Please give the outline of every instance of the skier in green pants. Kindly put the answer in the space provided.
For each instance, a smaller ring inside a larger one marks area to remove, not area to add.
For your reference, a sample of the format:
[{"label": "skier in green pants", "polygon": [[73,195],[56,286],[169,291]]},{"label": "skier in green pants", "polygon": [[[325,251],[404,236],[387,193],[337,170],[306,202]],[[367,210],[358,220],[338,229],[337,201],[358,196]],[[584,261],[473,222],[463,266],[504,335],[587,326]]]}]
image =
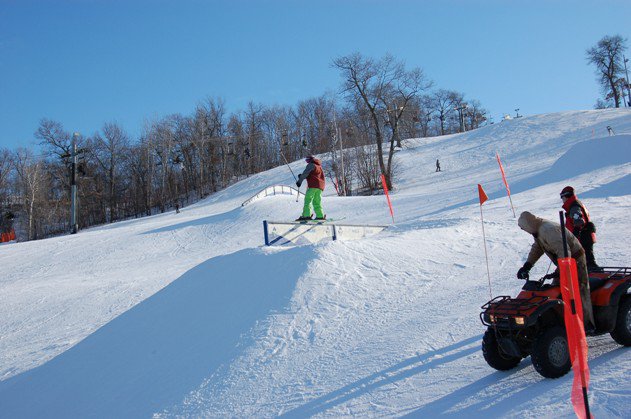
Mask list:
[{"label": "skier in green pants", "polygon": [[321,204],[321,196],[325,186],[325,177],[321,165],[321,161],[317,159],[314,156],[310,155],[304,160],[308,163],[302,174],[300,174],[296,183],[298,189],[306,178],[308,186],[308,189],[305,195],[303,211],[301,216],[296,221],[312,220],[311,206],[312,206],[317,220],[325,220],[326,216],[323,212]]}]

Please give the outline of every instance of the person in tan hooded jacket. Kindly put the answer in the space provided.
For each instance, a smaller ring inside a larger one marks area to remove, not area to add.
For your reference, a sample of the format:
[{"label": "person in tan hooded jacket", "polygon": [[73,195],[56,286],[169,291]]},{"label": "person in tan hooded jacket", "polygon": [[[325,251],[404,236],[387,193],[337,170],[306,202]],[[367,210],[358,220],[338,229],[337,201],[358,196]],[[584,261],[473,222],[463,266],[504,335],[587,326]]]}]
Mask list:
[{"label": "person in tan hooded jacket", "polygon": [[[521,213],[517,223],[520,228],[533,236],[535,240],[528,255],[527,260],[517,274],[518,279],[528,279],[530,270],[544,253],[557,265],[557,259],[564,257],[564,249],[560,225],[535,216],[526,211]],[[595,324],[593,316],[585,251],[576,237],[566,229],[566,235],[570,256],[576,260],[580,292],[583,310],[583,318],[586,331],[591,331],[595,329]],[[559,272],[558,265],[555,271],[551,276],[555,278],[553,284],[558,285]]]}]

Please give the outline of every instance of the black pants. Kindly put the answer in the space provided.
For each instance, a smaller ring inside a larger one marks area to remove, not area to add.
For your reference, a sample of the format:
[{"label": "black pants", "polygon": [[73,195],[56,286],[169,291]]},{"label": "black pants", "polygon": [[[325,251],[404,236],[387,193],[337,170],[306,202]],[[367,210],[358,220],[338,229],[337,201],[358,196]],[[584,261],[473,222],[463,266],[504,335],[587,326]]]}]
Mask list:
[{"label": "black pants", "polygon": [[594,241],[593,241],[591,232],[585,229],[583,229],[579,234],[578,238],[580,243],[585,251],[586,262],[588,269],[592,267],[598,267],[595,261],[593,250]]}]

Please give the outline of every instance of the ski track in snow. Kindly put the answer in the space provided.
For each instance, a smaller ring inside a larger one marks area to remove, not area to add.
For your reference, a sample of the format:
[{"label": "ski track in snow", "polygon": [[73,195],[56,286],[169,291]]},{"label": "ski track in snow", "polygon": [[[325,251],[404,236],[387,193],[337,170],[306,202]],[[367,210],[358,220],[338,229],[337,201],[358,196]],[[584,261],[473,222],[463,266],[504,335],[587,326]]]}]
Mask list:
[{"label": "ski track in snow", "polygon": [[[608,159],[619,157],[585,140],[631,142],[631,136],[601,137],[609,124],[619,133],[631,133],[631,113],[627,110],[562,112],[507,121],[460,135],[408,140],[397,154],[397,187],[392,196],[397,224],[378,235],[363,240],[281,248],[262,248],[262,219],[294,219],[302,208],[291,196],[270,196],[241,208],[240,203],[269,185],[293,183],[285,166],[249,178],[182,211],[85,230],[81,234],[0,247],[0,262],[6,274],[0,280],[0,405],[15,418],[39,416],[156,417],[346,417],[574,417],[569,401],[571,374],[555,380],[541,378],[528,358],[510,372],[497,372],[486,364],[479,349],[484,328],[479,321],[480,306],[494,295],[516,295],[522,282],[513,279],[526,256],[532,240],[516,226],[494,156],[499,151],[511,186],[516,213],[527,210],[555,222],[558,218],[560,188],[572,183],[587,206],[598,227],[597,260],[602,265],[630,265],[628,212],[631,208],[630,154],[611,165]],[[606,335],[589,338],[592,411],[596,417],[629,417],[631,354]],[[336,198],[329,187],[325,194],[325,211],[354,223],[387,224],[390,218],[383,196]],[[475,184],[482,183],[490,199],[483,207],[492,292],[489,288]],[[591,149],[595,166],[586,172],[572,166],[571,156]],[[543,257],[530,273],[535,277],[546,274],[548,263]],[[444,172],[433,173],[435,158],[439,158]],[[291,163],[294,172],[301,171],[303,161]],[[231,284],[241,290],[242,298],[233,296]],[[165,352],[179,359],[153,358]],[[124,346],[133,335],[134,346]]]}]

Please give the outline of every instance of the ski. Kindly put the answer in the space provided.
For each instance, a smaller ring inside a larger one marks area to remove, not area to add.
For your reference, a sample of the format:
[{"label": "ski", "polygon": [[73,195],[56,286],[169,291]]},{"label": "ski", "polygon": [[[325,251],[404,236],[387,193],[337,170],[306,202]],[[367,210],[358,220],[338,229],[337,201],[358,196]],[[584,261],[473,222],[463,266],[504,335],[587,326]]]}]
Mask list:
[{"label": "ski", "polygon": [[296,223],[307,224],[322,224],[328,222],[337,222],[345,219],[347,217],[341,217],[343,218],[329,219],[329,218],[321,220],[314,219],[308,220],[295,220]]}]

